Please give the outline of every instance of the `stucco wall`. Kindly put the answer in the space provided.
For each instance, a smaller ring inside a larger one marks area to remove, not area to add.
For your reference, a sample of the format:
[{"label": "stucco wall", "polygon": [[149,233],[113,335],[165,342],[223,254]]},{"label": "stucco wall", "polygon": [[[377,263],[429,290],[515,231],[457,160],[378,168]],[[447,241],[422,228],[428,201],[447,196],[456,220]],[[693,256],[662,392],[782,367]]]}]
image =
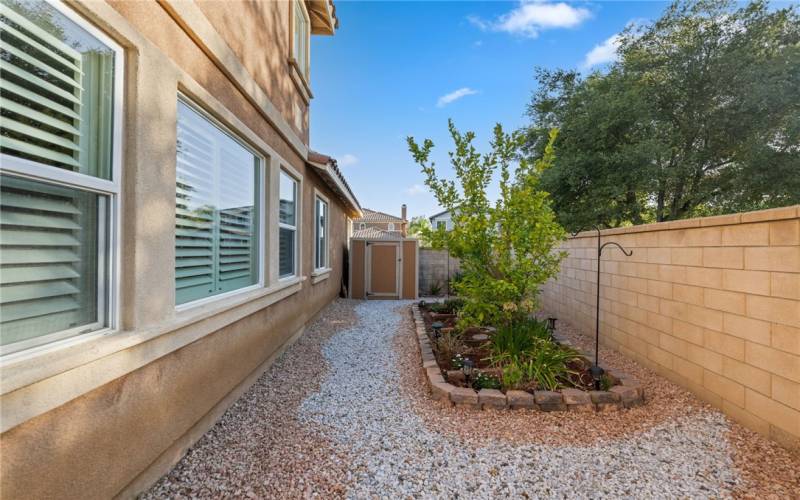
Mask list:
[{"label": "stucco wall", "polygon": [[[460,270],[460,261],[448,255],[447,251],[441,250],[436,250],[429,248],[420,248],[419,253],[419,294],[422,296],[430,294],[432,285],[438,284],[441,289],[441,293],[447,293],[448,277],[448,269],[451,280]],[[449,260],[449,269],[448,266],[448,258]]]},{"label": "stucco wall", "polygon": [[[2,427],[0,465],[0,488],[3,498],[108,498],[118,494],[130,497],[163,474],[257,376],[318,311],[338,295],[340,287],[347,219],[345,207],[303,158],[308,145],[292,136],[274,112],[279,105],[264,101],[264,90],[228,57],[224,46],[203,44],[220,36],[192,2],[176,2],[186,18],[178,20],[157,2],[70,3],[84,17],[117,41],[125,50],[122,188],[118,279],[120,297],[119,330],[104,335],[84,337],[7,361],[0,366]],[[189,97],[264,156],[267,180],[263,201],[266,218],[264,287],[188,309],[175,308],[175,184],[177,99],[179,92]],[[281,168],[290,169],[301,178],[299,277],[282,283],[277,280],[277,179]],[[315,188],[330,199],[330,274],[310,278],[313,267],[313,205]],[[282,7],[273,1],[258,7],[280,13]],[[270,55],[272,48],[266,46],[260,53]]]},{"label": "stucco wall", "polygon": [[[781,209],[680,221],[604,231],[602,241],[616,241],[634,252],[630,258],[610,246],[604,250],[601,268],[601,341],[688,389],[743,424],[791,448],[800,449],[800,205]],[[594,331],[596,280],[596,236],[589,231],[565,242],[564,249],[569,252],[557,280],[546,284],[541,297],[544,309],[590,333]]]},{"label": "stucco wall", "polygon": [[[294,106],[297,105],[303,114],[302,120],[303,128],[298,131],[304,139],[308,141],[308,106],[290,75],[288,61],[290,50],[290,26],[292,2],[237,1],[235,10],[228,2],[202,0],[196,3],[200,9],[234,52],[247,70],[264,90],[271,100],[290,124],[294,125]],[[313,78],[313,53],[311,74]]]}]

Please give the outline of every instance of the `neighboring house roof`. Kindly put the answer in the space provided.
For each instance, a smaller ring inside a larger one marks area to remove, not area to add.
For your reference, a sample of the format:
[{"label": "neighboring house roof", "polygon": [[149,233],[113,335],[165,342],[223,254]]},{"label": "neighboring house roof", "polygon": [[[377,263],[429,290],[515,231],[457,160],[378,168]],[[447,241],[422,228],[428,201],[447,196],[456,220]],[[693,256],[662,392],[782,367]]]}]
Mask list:
[{"label": "neighboring house roof", "polygon": [[320,175],[329,187],[344,201],[347,206],[351,208],[351,215],[358,217],[363,213],[360,205],[352,190],[338,167],[337,161],[333,158],[313,151],[309,151],[308,156],[308,164],[313,167]]},{"label": "neighboring house roof", "polygon": [[369,239],[373,239],[394,240],[402,238],[402,233],[399,231],[388,231],[375,228],[368,228],[364,229],[358,229],[353,232],[352,238]]},{"label": "neighboring house roof", "polygon": [[354,220],[353,223],[403,223],[405,221],[399,217],[365,208],[362,210],[363,216]]},{"label": "neighboring house roof", "polygon": [[429,220],[431,220],[439,217],[445,215],[449,214],[449,210],[444,210],[444,211],[437,213],[429,217]]}]

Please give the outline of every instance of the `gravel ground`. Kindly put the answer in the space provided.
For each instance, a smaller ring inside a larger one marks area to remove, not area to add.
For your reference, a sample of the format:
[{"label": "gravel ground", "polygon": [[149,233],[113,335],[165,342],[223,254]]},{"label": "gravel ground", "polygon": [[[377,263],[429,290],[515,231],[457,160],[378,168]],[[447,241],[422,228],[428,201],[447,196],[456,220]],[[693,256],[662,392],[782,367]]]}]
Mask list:
[{"label": "gravel ground", "polygon": [[[643,383],[650,399],[644,407],[603,415],[519,411],[481,412],[438,406],[427,397],[408,304],[395,301],[339,301],[334,302],[304,334],[186,455],[177,466],[145,495],[150,498],[177,497],[342,497],[357,498],[501,496],[559,498],[643,498],[796,497],[800,491],[799,462],[771,442],[728,421],[722,414],[700,403],[692,395],[614,352],[600,351],[606,365],[631,373]],[[561,320],[558,328],[575,342],[589,342]]]},{"label": "gravel ground", "polygon": [[303,426],[296,417],[298,407],[304,398],[316,392],[327,370],[320,346],[343,328],[356,324],[353,305],[350,301],[337,300],[327,307],[296,341],[223,416],[208,433],[193,446],[184,458],[142,497],[149,498],[308,498],[315,492],[325,492],[325,496],[344,496],[349,466],[347,453],[330,440],[325,428]]}]

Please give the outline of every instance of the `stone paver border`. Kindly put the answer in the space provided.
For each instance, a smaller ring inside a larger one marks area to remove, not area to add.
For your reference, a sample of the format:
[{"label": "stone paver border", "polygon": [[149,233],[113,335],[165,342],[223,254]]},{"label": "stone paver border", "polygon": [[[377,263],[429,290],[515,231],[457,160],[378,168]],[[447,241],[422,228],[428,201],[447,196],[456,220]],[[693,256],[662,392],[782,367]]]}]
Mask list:
[{"label": "stone paver border", "polygon": [[[411,305],[415,326],[415,331],[422,359],[422,364],[433,399],[449,406],[453,405],[477,409],[534,409],[545,411],[607,412],[642,405],[645,400],[644,390],[639,382],[627,374],[608,368],[605,373],[619,383],[606,391],[584,391],[573,388],[568,388],[557,391],[536,391],[532,394],[525,391],[511,390],[505,394],[495,389],[482,389],[478,391],[471,388],[457,387],[447,382],[436,360],[419,305],[415,303]],[[554,335],[555,340],[561,344],[575,349],[582,355],[590,359],[592,354],[577,347],[564,338]]]}]

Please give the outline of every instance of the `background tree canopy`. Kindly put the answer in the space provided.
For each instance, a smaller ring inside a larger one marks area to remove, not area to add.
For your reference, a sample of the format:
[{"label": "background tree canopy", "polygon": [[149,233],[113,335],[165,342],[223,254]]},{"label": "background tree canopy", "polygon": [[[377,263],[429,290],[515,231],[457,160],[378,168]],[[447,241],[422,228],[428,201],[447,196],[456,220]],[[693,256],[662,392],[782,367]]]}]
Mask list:
[{"label": "background tree canopy", "polygon": [[527,131],[526,153],[540,158],[552,128],[561,129],[555,144],[556,163],[542,175],[542,188],[550,192],[561,223],[570,230],[592,223],[616,226],[774,207],[800,203],[800,17],[796,6],[770,10],[766,2],[756,1],[740,8],[727,0],[676,1],[651,25],[627,28],[620,36],[619,59],[605,70],[582,77],[578,72],[537,70],[538,88],[527,111],[533,122]]},{"label": "background tree canopy", "polygon": [[425,215],[412,217],[409,223],[408,232],[409,236],[417,238],[421,247],[430,247],[430,241],[426,233],[432,229],[430,221]]}]

